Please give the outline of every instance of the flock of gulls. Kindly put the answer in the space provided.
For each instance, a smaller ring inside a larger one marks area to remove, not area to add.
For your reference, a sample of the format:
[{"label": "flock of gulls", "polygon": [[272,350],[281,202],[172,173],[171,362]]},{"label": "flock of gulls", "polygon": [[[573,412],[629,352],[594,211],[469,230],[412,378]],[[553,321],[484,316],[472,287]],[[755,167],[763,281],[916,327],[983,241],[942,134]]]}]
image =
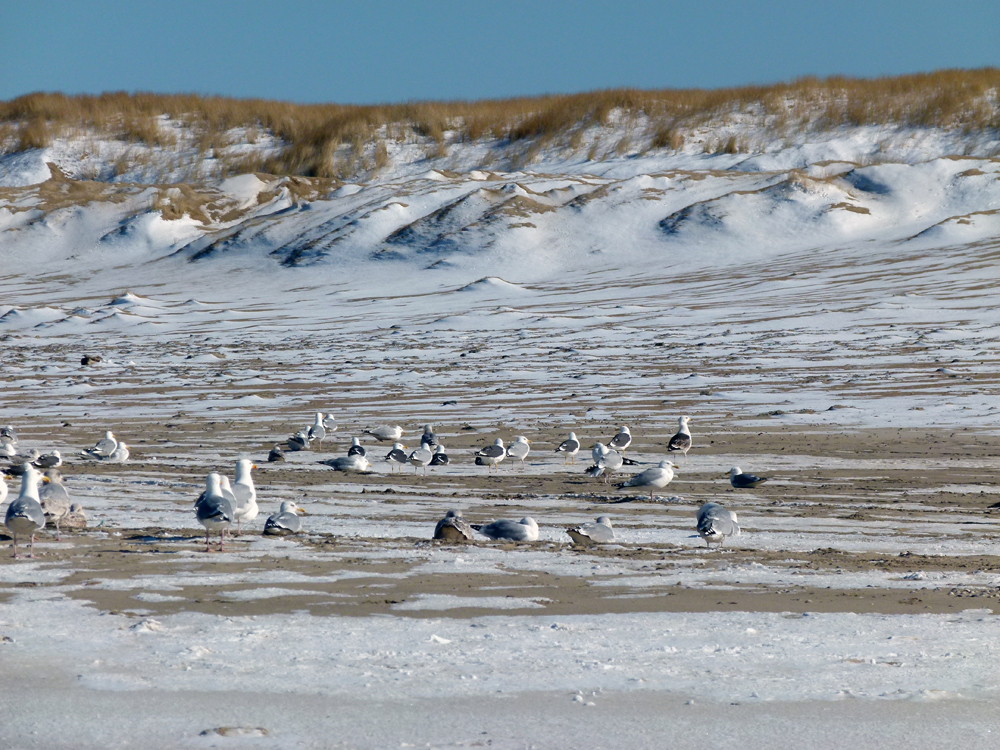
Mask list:
[{"label": "flock of gulls", "polygon": [[[35,449],[22,453],[18,451],[18,437],[12,426],[0,427],[0,458],[6,458],[9,464],[0,475],[0,504],[7,500],[8,488],[4,478],[21,478],[20,494],[7,505],[4,522],[13,538],[14,558],[18,558],[18,537],[30,539],[28,556],[32,558],[35,534],[49,523],[55,528],[58,541],[61,528],[86,528],[86,518],[81,506],[71,503],[59,470],[63,460],[58,450],[42,455]],[[245,458],[237,460],[234,481],[214,470],[205,477],[205,489],[194,503],[195,518],[206,530],[206,551],[211,550],[211,534],[219,533],[219,549],[223,551],[227,532],[238,534],[260,514],[251,472],[257,466]],[[539,539],[539,526],[533,518],[494,521],[483,525],[467,523],[460,510],[450,510],[435,526],[434,539],[452,542],[473,542],[477,533],[489,539],[516,542],[533,542]],[[429,424],[424,426],[419,448],[408,453],[401,440],[405,432],[402,427],[385,425],[364,432],[379,441],[393,443],[384,460],[394,472],[412,464],[415,473],[451,462],[446,451]],[[596,442],[591,449],[592,464],[584,472],[609,484],[624,466],[634,466],[638,463],[625,455],[633,439],[628,426],[624,424],[607,443]],[[714,502],[703,505],[697,512],[696,529],[709,547],[741,532],[735,513]],[[317,412],[313,423],[270,449],[268,462],[285,461],[285,451],[310,451],[314,442],[321,444],[338,426],[332,415]],[[507,447],[500,438],[474,452],[475,464],[499,472],[499,464],[509,457],[523,468],[531,449],[531,440],[519,435]],[[648,490],[651,498],[673,480],[678,466],[667,459],[615,485],[617,489]],[[278,512],[266,519],[263,534],[283,537],[302,531],[301,517],[307,513],[293,501],[282,501]],[[606,515],[565,531],[575,544],[584,545],[615,542],[612,522]],[[318,462],[337,471],[363,473],[373,470],[368,448],[362,445],[359,437],[354,437],[346,455]],[[109,431],[94,446],[77,454],[79,459],[118,463],[129,460],[128,446]],[[681,416],[677,433],[667,442],[666,451],[686,456],[692,445],[689,416]],[[583,445],[573,431],[554,450],[568,462],[574,462]],[[733,468],[729,472],[731,485],[738,489],[753,488],[768,480]]]}]

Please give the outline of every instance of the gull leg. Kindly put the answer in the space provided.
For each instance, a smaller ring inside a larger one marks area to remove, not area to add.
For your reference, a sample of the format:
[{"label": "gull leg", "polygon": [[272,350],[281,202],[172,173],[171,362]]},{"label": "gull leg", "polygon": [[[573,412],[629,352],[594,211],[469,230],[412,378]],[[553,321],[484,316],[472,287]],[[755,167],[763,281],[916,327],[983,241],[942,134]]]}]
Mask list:
[{"label": "gull leg", "polygon": [[208,529],[206,529],[206,552],[210,552],[210,533]]},{"label": "gull leg", "polygon": [[33,553],[33,546],[36,534],[32,533],[30,538],[28,559],[32,559],[35,557]]},{"label": "gull leg", "polygon": [[13,555],[14,559],[19,559],[19,556],[17,552],[17,538],[16,534],[12,534],[13,542]]}]

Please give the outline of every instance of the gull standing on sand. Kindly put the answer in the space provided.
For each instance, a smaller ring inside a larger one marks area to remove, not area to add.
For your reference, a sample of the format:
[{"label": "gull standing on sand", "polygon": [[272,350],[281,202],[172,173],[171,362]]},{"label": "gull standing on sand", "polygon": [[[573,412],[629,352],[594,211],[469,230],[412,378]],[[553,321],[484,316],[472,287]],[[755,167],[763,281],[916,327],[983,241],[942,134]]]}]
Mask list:
[{"label": "gull standing on sand", "polygon": [[0,428],[0,443],[16,445],[18,442],[18,438],[15,430],[10,424]]},{"label": "gull standing on sand", "polygon": [[367,450],[360,444],[360,440],[357,436],[352,438],[352,443],[348,450],[347,455],[352,456],[359,455],[363,457],[367,456]]},{"label": "gull standing on sand", "polygon": [[328,433],[331,433],[337,431],[338,427],[336,420],[332,414],[333,413],[326,413],[323,419],[323,425]]},{"label": "gull standing on sand", "polygon": [[573,528],[567,529],[567,533],[576,545],[585,545],[609,543],[615,541],[615,536],[610,519],[606,516],[600,516],[593,522],[588,522]]},{"label": "gull standing on sand", "polygon": [[46,481],[39,490],[39,498],[47,524],[55,525],[56,532],[56,540],[61,542],[60,525],[64,518],[69,514],[71,505],[68,493],[62,482],[62,476],[57,468],[50,468],[45,473]]},{"label": "gull standing on sand", "polygon": [[497,468],[497,466],[504,458],[506,454],[502,439],[498,437],[492,445],[480,449],[474,454],[477,458],[481,458],[490,468]]},{"label": "gull standing on sand", "polygon": [[235,501],[233,508],[234,517],[237,523],[237,536],[241,535],[241,524],[243,520],[249,522],[256,518],[259,511],[256,499],[256,492],[250,471],[257,466],[247,459],[239,459],[236,464],[235,483],[231,486]]},{"label": "gull standing on sand", "polygon": [[398,425],[394,426],[383,425],[364,432],[373,436],[380,442],[398,441],[406,431]]},{"label": "gull standing on sand", "polygon": [[86,457],[101,459],[107,459],[117,447],[118,441],[114,436],[112,431],[108,430],[103,437],[91,448],[87,449],[80,454]]},{"label": "gull standing on sand", "polygon": [[618,452],[607,448],[602,445],[603,452],[596,461],[595,465],[586,470],[586,473],[595,478],[603,476],[603,482],[608,483],[615,472],[619,470],[623,464],[624,460],[623,456]]},{"label": "gull standing on sand", "polygon": [[679,427],[678,431],[669,441],[667,447],[668,452],[682,451],[686,461],[686,455],[692,444],[692,437],[688,427],[690,420],[689,416],[681,416],[679,419]]},{"label": "gull standing on sand", "polygon": [[464,519],[461,511],[449,510],[444,517],[436,524],[433,539],[454,542],[470,542],[474,540],[473,530],[469,523]]},{"label": "gull standing on sand", "polygon": [[623,425],[615,436],[609,441],[608,446],[611,449],[624,453],[632,441],[632,437],[628,425]]},{"label": "gull standing on sand", "polygon": [[39,472],[30,464],[24,464],[21,488],[19,496],[8,505],[5,517],[5,525],[12,535],[13,543],[14,559],[20,559],[17,550],[17,540],[19,535],[30,535],[29,558],[33,558],[33,545],[36,532],[45,527],[45,517],[39,500],[38,485],[40,478]]},{"label": "gull standing on sand", "polygon": [[733,488],[741,489],[746,488],[754,488],[760,484],[768,481],[769,477],[760,477],[747,473],[743,473],[739,467],[732,467],[729,472],[730,481]]},{"label": "gull standing on sand", "polygon": [[506,455],[515,458],[519,459],[523,469],[525,459],[530,451],[530,442],[525,436],[517,436],[513,442],[506,448]]},{"label": "gull standing on sand", "polygon": [[420,448],[411,452],[408,458],[409,462],[414,466],[416,475],[418,467],[423,467],[425,476],[427,465],[431,463],[434,455],[431,450],[431,446],[427,443],[422,443]]},{"label": "gull standing on sand", "polygon": [[472,528],[491,539],[525,542],[533,542],[538,540],[539,534],[538,526],[534,518],[526,517],[519,521],[499,520],[486,525],[471,525]]},{"label": "gull standing on sand", "polygon": [[668,460],[662,460],[657,467],[649,468],[617,486],[617,489],[632,488],[643,488],[648,487],[650,491],[650,499],[654,500],[654,489],[663,489],[674,477],[674,469],[678,467]]},{"label": "gull standing on sand", "polygon": [[712,542],[718,542],[719,546],[723,545],[725,537],[737,535],[741,533],[736,513],[728,510],[718,503],[706,503],[700,507],[697,513],[697,532],[706,541],[706,545],[710,548]]},{"label": "gull standing on sand", "polygon": [[318,462],[335,470],[345,472],[366,473],[372,470],[371,464],[365,456],[357,454],[344,457],[339,457]]},{"label": "gull standing on sand", "polygon": [[571,460],[575,462],[575,457],[581,446],[580,442],[577,438],[575,432],[570,432],[568,438],[561,443],[554,451],[558,453],[561,452],[566,454],[565,460]]},{"label": "gull standing on sand", "polygon": [[445,451],[445,447],[440,443],[436,446],[435,451],[430,463],[431,466],[448,465],[450,460],[449,457]]},{"label": "gull standing on sand", "polygon": [[214,471],[206,476],[206,489],[195,503],[195,510],[197,519],[206,529],[206,552],[210,551],[210,534],[214,531],[220,532],[220,551],[224,551],[224,542],[225,532],[234,520],[232,503],[224,494],[222,488],[222,482],[224,478]]},{"label": "gull standing on sand", "polygon": [[403,450],[407,447],[401,443],[397,442],[393,446],[389,453],[385,455],[385,460],[389,463],[391,467],[400,467],[400,472],[402,464],[406,463],[407,459],[406,453]]},{"label": "gull standing on sand", "polygon": [[316,412],[315,415],[314,423],[307,429],[306,434],[309,441],[316,440],[322,443],[326,436],[326,429],[323,422],[323,418],[324,416],[322,412]]},{"label": "gull standing on sand", "polygon": [[286,500],[281,503],[278,513],[270,516],[266,519],[263,534],[271,536],[283,536],[300,533],[301,529],[301,522],[299,515],[306,515],[305,511],[298,506],[294,501]]}]

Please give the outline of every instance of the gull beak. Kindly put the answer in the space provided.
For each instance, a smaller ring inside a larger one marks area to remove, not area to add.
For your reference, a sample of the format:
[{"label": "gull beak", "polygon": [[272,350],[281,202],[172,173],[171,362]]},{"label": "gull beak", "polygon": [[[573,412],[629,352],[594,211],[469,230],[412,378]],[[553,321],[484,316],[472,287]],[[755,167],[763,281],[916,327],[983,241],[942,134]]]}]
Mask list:
[{"label": "gull beak", "polygon": [[42,482],[45,483],[50,483],[51,480],[47,477],[43,476],[42,478]]},{"label": "gull beak", "polygon": [[258,468],[256,464],[253,464],[251,465],[252,469],[256,469]]},{"label": "gull beak", "polygon": [[304,516],[309,515],[305,510],[301,508],[297,508],[297,512],[296,510],[297,515],[301,515]]}]

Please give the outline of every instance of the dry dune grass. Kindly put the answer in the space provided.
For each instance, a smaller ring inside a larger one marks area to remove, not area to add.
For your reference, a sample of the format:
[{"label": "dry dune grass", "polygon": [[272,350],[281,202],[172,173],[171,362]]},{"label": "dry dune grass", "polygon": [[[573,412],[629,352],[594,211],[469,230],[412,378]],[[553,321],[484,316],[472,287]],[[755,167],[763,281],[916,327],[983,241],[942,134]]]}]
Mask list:
[{"label": "dry dune grass", "polygon": [[[678,149],[685,143],[684,131],[724,122],[739,113],[761,118],[774,133],[854,124],[960,128],[967,133],[1000,128],[997,94],[1000,89],[1000,69],[986,68],[977,70],[953,70],[878,79],[806,78],[782,84],[710,90],[606,90],[577,94],[480,101],[419,102],[390,105],[301,105],[288,102],[122,92],[73,97],[55,93],[35,93],[0,103],[0,149],[16,151],[47,146],[54,137],[77,128],[108,134],[127,142],[170,147],[177,139],[155,119],[165,115],[195,131],[199,153],[216,152],[230,143],[232,129],[242,128],[241,142],[256,142],[262,131],[273,135],[283,147],[268,157],[242,157],[223,166],[225,172],[239,169],[332,178],[359,168],[381,168],[388,161],[384,140],[429,139],[428,156],[444,156],[449,142],[495,139],[507,144],[528,143],[521,158],[553,141],[574,148],[581,145],[580,130],[609,124],[613,112],[627,119],[648,118],[648,147]],[[718,150],[742,149],[745,145],[727,135],[716,140]],[[365,158],[366,147],[375,148],[374,157]]]}]

